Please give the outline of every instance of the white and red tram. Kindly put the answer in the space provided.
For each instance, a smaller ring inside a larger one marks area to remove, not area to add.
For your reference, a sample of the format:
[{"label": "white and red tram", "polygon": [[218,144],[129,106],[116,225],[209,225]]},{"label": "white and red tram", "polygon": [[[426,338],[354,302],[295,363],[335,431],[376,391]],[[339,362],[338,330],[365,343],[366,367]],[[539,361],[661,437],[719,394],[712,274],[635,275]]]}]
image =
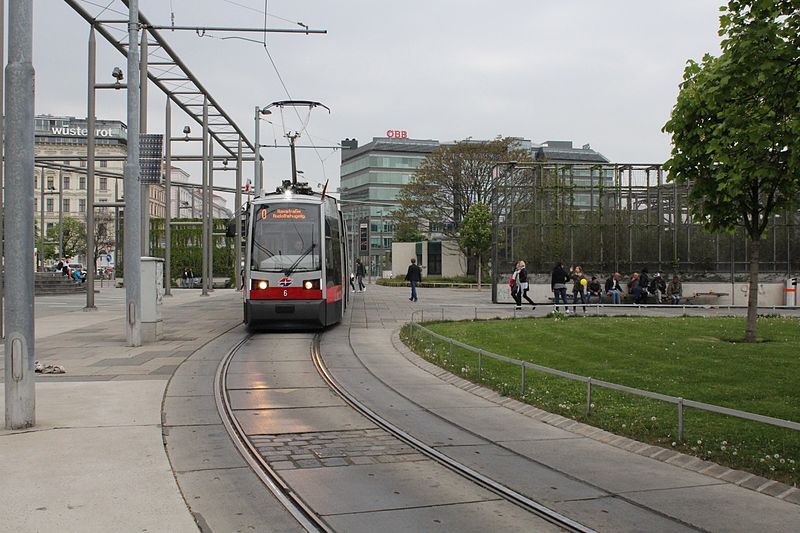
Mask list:
[{"label": "white and red tram", "polygon": [[340,322],[344,313],[349,293],[346,288],[349,275],[346,258],[346,229],[340,209],[335,199],[313,191],[306,185],[285,181],[277,191],[257,197],[248,203],[245,212],[246,241],[243,274],[243,291],[244,321],[250,329],[297,329],[320,328]]}]

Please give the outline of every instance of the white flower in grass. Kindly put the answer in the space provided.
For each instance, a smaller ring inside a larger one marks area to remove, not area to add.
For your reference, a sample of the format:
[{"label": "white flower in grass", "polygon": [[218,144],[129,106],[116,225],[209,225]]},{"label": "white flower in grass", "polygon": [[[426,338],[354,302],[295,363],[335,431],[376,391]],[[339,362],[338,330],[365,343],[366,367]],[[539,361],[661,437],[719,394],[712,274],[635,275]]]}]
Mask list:
[{"label": "white flower in grass", "polygon": [[723,440],[722,443],[722,445],[726,445],[728,444],[727,441]]},{"label": "white flower in grass", "polygon": [[761,458],[760,461],[762,463],[766,462],[765,461],[765,459]]},{"label": "white flower in grass", "polygon": [[593,404],[592,402],[590,405],[591,408],[594,408],[595,406],[594,402]]},{"label": "white flower in grass", "polygon": [[651,421],[655,422],[657,419],[657,417],[653,416],[651,417]]},{"label": "white flower in grass", "polygon": [[673,441],[672,444],[673,447],[676,446],[676,442]]},{"label": "white flower in grass", "polygon": [[789,459],[789,463],[792,464],[796,463],[795,462],[793,459]]},{"label": "white flower in grass", "polygon": [[780,458],[780,455],[778,454],[774,454],[774,458],[776,459]]},{"label": "white flower in grass", "polygon": [[721,451],[726,451],[726,445],[725,447],[724,445],[720,447]]},{"label": "white flower in grass", "polygon": [[770,471],[774,472],[775,471],[775,467],[773,466],[771,466],[770,469]]},{"label": "white flower in grass", "polygon": [[733,456],[734,454],[734,456],[738,455],[738,453],[735,449],[732,453]]},{"label": "white flower in grass", "polygon": [[697,443],[699,445],[703,444],[702,443],[702,440],[698,440]]},{"label": "white flower in grass", "polygon": [[781,464],[785,464],[786,460],[785,462],[785,459],[781,458],[780,461]]},{"label": "white flower in grass", "polygon": [[622,424],[622,428],[626,428],[628,426],[626,424]]}]

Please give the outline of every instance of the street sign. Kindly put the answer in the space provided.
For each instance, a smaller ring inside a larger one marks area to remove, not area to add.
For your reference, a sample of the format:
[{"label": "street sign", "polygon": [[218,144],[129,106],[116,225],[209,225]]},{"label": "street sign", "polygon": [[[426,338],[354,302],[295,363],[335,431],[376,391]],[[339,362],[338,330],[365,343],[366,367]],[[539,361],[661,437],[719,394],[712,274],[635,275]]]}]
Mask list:
[{"label": "street sign", "polygon": [[111,263],[112,259],[112,256],[109,254],[107,254],[106,257],[107,262],[110,263]]},{"label": "street sign", "polygon": [[140,167],[140,183],[145,184],[161,184],[162,168],[163,134],[140,134],[140,155],[139,159]]},{"label": "street sign", "polygon": [[368,223],[361,223],[359,228],[360,232],[360,251],[365,252],[369,250],[368,227]]}]

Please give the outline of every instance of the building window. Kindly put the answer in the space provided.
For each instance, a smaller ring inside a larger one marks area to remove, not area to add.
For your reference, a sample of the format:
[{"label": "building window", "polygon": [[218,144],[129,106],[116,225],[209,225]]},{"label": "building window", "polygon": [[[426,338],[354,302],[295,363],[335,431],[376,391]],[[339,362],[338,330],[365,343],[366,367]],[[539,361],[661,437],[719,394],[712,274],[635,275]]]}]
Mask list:
[{"label": "building window", "polygon": [[103,160],[99,161],[99,166],[102,168],[106,168],[108,165],[108,161],[106,160]]},{"label": "building window", "polygon": [[53,198],[47,198],[46,201],[46,211],[51,214],[54,210],[54,202]]},{"label": "building window", "polygon": [[442,275],[442,246],[441,242],[428,242],[428,275]]},{"label": "building window", "polygon": [[86,188],[87,180],[85,176],[80,176],[79,179],[79,189],[82,190],[86,190]]},{"label": "building window", "polygon": [[86,168],[87,166],[87,161],[85,160],[81,160],[80,163],[80,167],[82,168]]},{"label": "building window", "polygon": [[63,176],[63,189],[65,190],[69,190],[70,188],[70,176]]},{"label": "building window", "polygon": [[103,177],[99,177],[99,189],[102,191],[107,191],[108,189],[108,178]]},{"label": "building window", "polygon": [[49,189],[53,189],[55,188],[54,183],[54,179],[56,179],[52,176],[48,176],[47,179],[47,188]]},{"label": "building window", "polygon": [[54,228],[55,224],[53,222],[49,222],[47,223],[46,224],[46,231],[49,232]]},{"label": "building window", "polygon": [[79,205],[78,209],[79,213],[85,213],[86,211],[86,199],[79,199]]},{"label": "building window", "polygon": [[66,198],[62,200],[62,211],[68,213],[70,212],[70,199]]},{"label": "building window", "polygon": [[[108,208],[106,207],[100,207],[99,210],[102,213],[106,213],[108,212]],[[99,203],[105,203],[109,200],[103,199],[99,199]]]}]

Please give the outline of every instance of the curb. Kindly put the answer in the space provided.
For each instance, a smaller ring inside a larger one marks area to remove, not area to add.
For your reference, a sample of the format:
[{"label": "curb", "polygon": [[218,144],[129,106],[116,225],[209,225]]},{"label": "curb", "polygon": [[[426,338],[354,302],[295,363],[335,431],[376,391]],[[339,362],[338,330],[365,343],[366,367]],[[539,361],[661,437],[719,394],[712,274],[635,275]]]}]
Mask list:
[{"label": "curb", "polygon": [[405,358],[418,367],[446,382],[468,392],[533,419],[585,437],[635,454],[653,459],[757,492],[800,506],[800,489],[780,482],[764,478],[748,472],[733,469],[673,450],[645,443],[611,433],[602,429],[556,414],[545,411],[536,407],[502,395],[492,390],[464,379],[427,361],[408,348],[400,339],[400,329],[396,328],[392,333],[392,346]]}]

